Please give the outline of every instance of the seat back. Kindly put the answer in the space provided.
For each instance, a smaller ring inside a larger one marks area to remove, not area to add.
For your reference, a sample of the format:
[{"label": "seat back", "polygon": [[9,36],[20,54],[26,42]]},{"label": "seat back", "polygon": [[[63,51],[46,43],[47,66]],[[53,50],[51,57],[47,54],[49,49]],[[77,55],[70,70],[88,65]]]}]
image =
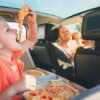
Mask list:
[{"label": "seat back", "polygon": [[88,88],[89,88],[96,85],[100,84],[100,50],[97,50],[85,49],[81,47],[79,48],[78,49],[75,56],[75,62],[76,76],[80,83],[81,84]]},{"label": "seat back", "polygon": [[34,49],[31,49],[29,50],[33,60],[34,60],[35,65],[40,68],[50,71],[52,70],[52,65],[50,57],[46,47],[42,45],[40,45],[36,46],[38,45],[34,46]]},{"label": "seat back", "polygon": [[29,50],[27,50],[21,57],[21,59],[24,63],[24,70],[31,69],[35,68],[35,65],[29,52]]},{"label": "seat back", "polygon": [[[84,19],[83,17],[82,30],[82,37],[88,40],[95,40],[95,49],[85,49],[81,47],[77,49],[75,57],[75,61],[74,62],[75,64],[76,76],[80,84],[88,88],[92,87],[96,85],[100,84],[100,45],[99,47],[100,43],[99,41],[100,37],[100,31],[98,31],[97,27],[100,27],[95,25],[98,24],[96,25],[100,25],[98,23],[94,24],[96,19],[95,18],[97,15],[100,19],[100,12],[99,14],[97,10],[96,14],[97,13],[96,15],[95,12],[96,11],[93,11],[85,15]],[[90,27],[93,28],[90,31]],[[90,26],[89,26],[89,29],[88,26],[89,25],[92,25]],[[90,23],[92,24],[89,24]]]},{"label": "seat back", "polygon": [[[48,37],[45,33],[46,33],[48,32],[53,35],[51,31],[51,30],[54,25],[46,23],[46,24],[41,25],[39,26],[42,31],[41,30],[40,35],[42,34],[44,36],[44,40],[43,38],[41,39],[40,37],[38,42],[34,47],[34,48],[30,50],[30,52],[35,63],[37,67],[38,67],[51,71],[53,71],[54,67],[53,69],[53,63],[50,55],[46,45],[48,44],[46,40],[47,36]],[[45,28],[43,29],[41,29],[41,28],[42,25],[42,28]],[[54,38],[57,38],[57,34],[56,37]],[[41,33],[41,32],[45,32],[43,33]]]}]

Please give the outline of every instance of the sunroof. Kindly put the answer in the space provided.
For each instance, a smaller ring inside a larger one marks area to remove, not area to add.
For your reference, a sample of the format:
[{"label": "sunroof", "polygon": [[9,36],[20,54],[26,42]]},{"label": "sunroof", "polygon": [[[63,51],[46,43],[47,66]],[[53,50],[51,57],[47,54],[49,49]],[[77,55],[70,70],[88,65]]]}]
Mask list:
[{"label": "sunroof", "polygon": [[27,4],[31,6],[34,10],[35,11],[45,13],[56,16],[63,18],[66,18],[73,15],[84,11],[90,9],[97,7],[100,7],[100,0],[75,0],[75,2],[72,0],[0,0],[0,6],[5,6],[16,8],[20,8],[25,4]]}]

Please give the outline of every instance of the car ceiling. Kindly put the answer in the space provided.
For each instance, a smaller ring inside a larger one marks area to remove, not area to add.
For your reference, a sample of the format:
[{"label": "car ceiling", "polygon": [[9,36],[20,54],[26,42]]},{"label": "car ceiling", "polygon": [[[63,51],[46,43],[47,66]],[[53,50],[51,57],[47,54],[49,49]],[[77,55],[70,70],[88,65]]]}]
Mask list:
[{"label": "car ceiling", "polygon": [[0,6],[7,6],[5,7],[9,6],[7,7],[19,8],[19,9],[25,4],[29,4],[35,11],[45,13],[52,15],[57,16],[61,18],[66,18],[75,14],[79,13],[83,11],[97,7],[100,7],[100,0],[0,0]]},{"label": "car ceiling", "polygon": [[[38,21],[37,19],[38,24],[40,24],[50,22],[61,23],[66,25],[67,24],[73,23],[80,22],[82,21],[82,17],[84,14],[83,15],[81,14],[77,16],[73,17],[75,18],[70,18],[69,17],[70,17],[77,14],[85,11],[86,10],[92,9],[98,7],[100,7],[100,0],[0,0],[0,6],[3,7],[13,8],[17,9],[21,9],[23,5],[27,4],[31,6],[34,10],[35,12],[36,10],[38,17]],[[70,19],[66,19],[68,18],[69,18]]]}]

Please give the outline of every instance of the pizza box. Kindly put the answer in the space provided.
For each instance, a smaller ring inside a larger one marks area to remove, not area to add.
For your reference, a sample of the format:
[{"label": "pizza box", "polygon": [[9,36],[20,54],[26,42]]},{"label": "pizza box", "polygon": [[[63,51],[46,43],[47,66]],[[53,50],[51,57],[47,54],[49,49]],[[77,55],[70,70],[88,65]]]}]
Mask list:
[{"label": "pizza box", "polygon": [[[53,73],[50,74],[42,77],[40,77],[36,79],[36,85],[37,83],[36,88],[36,90],[34,91],[26,92],[25,91],[24,96],[26,100],[43,100],[41,99],[39,98],[43,98],[46,97],[46,99],[43,99],[44,100],[50,100],[49,97],[50,95],[50,98],[54,98],[51,100],[66,100],[63,98],[70,98],[74,96],[79,94],[79,91],[73,87],[71,86],[66,82],[62,79],[57,77],[57,75]],[[64,99],[59,99],[59,97],[62,98]],[[66,93],[66,97],[65,95]]]},{"label": "pizza box", "polygon": [[72,87],[79,91],[79,92],[83,92],[87,90],[87,89],[73,82],[58,75],[54,73],[38,68],[34,68],[36,69],[30,69],[25,71],[24,74],[30,74],[34,76],[35,74],[36,78],[37,82],[36,80],[37,87],[36,88],[37,90],[42,89],[45,87],[47,87],[48,83],[48,82],[53,81],[62,81],[66,83],[64,84],[67,84]]},{"label": "pizza box", "polygon": [[[54,73],[47,71],[44,70],[39,68],[34,69],[37,70],[38,70],[46,74],[44,75],[46,76],[37,77],[36,80],[36,85],[37,83],[36,87],[36,91],[39,91],[43,89],[47,88],[50,82],[64,82],[65,86],[66,85],[73,90],[73,88],[76,93],[76,95],[81,94],[79,93],[87,90],[77,84],[75,84],[75,83],[70,81],[70,80],[64,78]],[[29,92],[27,92],[23,95],[26,97],[27,97],[28,94],[29,96]],[[30,100],[32,100],[31,98]],[[28,99],[26,99],[26,100],[27,100]],[[37,99],[36,98],[36,100],[37,100]]]},{"label": "pizza box", "polygon": [[42,84],[43,81],[55,80],[59,80],[58,79],[63,81],[67,84],[78,90],[79,92],[83,92],[87,90],[87,89],[69,80],[63,77],[51,72],[38,68],[35,69],[41,71],[46,74],[44,75],[46,76],[41,77],[37,79],[37,83],[39,83],[39,80]]},{"label": "pizza box", "polygon": [[78,95],[72,98],[72,100],[100,100],[100,85],[97,86],[90,89],[85,92],[81,93]]}]

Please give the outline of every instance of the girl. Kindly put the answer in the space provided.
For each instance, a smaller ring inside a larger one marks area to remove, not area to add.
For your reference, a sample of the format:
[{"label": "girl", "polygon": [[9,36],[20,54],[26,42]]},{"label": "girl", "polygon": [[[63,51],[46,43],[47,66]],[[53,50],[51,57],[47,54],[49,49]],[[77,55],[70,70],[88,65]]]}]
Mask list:
[{"label": "girl", "polygon": [[[36,16],[35,12],[31,11],[33,10],[29,8],[29,14],[27,16],[27,23],[29,28],[27,40],[24,40],[26,41],[19,43],[20,42],[16,41],[17,37],[17,30],[10,27],[9,26],[1,17],[0,20],[0,100],[11,100],[13,99],[20,100],[22,99],[22,95],[19,95],[16,94],[18,94],[28,90],[34,90],[36,85],[36,80],[33,76],[29,75],[25,75],[25,76],[22,74],[23,70],[23,64],[19,59],[19,58],[27,49],[31,47],[36,43],[37,39],[37,33],[36,20]],[[16,95],[17,95],[18,96],[14,96]]]}]

